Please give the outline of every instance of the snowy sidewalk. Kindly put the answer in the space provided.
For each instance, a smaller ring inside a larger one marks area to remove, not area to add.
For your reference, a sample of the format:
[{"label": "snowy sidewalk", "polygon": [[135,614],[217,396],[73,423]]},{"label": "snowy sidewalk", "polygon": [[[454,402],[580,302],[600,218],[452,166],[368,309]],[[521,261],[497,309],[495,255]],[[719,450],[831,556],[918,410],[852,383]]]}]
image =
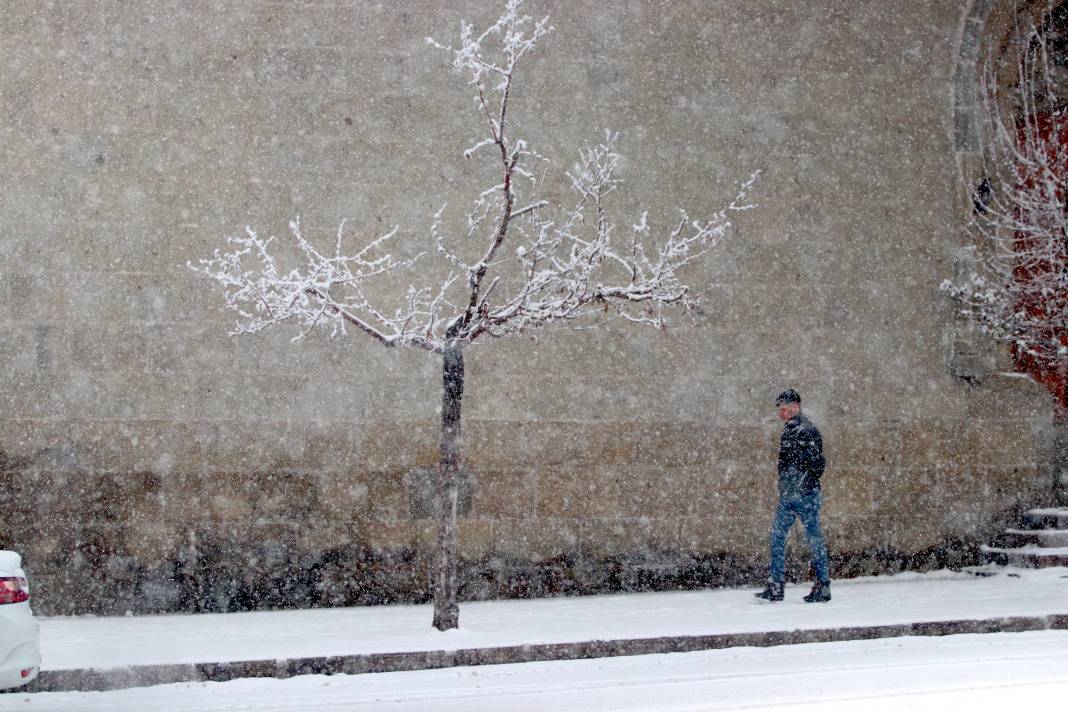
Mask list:
[{"label": "snowy sidewalk", "polygon": [[462,603],[459,630],[442,633],[430,628],[431,611],[428,605],[166,616],[42,618],[43,670],[35,689],[108,689],[166,682],[254,677],[285,677],[304,673],[409,670],[461,665],[579,658],[882,637],[1068,628],[1068,567],[1037,570],[989,569],[997,574],[987,577],[949,571],[836,581],[830,604],[802,604],[807,587],[787,586],[787,600],[780,604],[761,604],[752,597],[753,589],[723,589],[683,592]]}]

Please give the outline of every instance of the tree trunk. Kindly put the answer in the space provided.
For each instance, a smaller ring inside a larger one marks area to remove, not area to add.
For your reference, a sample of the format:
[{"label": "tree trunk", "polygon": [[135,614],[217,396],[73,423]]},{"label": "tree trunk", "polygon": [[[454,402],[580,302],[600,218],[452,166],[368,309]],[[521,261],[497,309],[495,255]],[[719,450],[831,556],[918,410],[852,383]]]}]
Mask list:
[{"label": "tree trunk", "polygon": [[457,628],[459,614],[456,591],[458,539],[457,516],[458,492],[458,475],[460,456],[461,410],[464,379],[464,365],[462,349],[455,341],[450,341],[444,353],[443,371],[442,432],[438,484],[438,501],[437,505],[438,523],[437,552],[433,589],[434,609],[433,626],[442,631]]}]

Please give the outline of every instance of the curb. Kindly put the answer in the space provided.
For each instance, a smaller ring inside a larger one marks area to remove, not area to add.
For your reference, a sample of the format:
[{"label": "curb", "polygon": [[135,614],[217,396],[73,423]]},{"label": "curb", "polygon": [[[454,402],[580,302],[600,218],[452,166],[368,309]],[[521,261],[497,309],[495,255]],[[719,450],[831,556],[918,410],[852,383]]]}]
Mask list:
[{"label": "curb", "polygon": [[255,677],[285,678],[308,674],[355,674],[436,669],[453,667],[568,660],[709,650],[737,647],[760,647],[915,636],[936,636],[1053,630],[1068,630],[1068,614],[1052,614],[1043,616],[1011,617],[976,620],[959,620],[785,631],[607,640],[450,650],[379,653],[288,659],[133,666],[101,669],[43,670],[34,681],[19,692],[100,691],[182,682],[216,682]]}]

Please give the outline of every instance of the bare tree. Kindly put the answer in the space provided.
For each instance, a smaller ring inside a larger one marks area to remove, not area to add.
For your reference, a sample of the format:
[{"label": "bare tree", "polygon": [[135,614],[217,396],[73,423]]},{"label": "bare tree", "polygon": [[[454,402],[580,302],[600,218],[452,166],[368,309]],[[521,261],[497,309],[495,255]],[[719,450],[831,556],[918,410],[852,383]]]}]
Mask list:
[{"label": "bare tree", "polygon": [[[751,175],[728,206],[700,221],[683,213],[658,241],[643,211],[629,230],[618,228],[609,217],[607,199],[619,188],[617,134],[607,130],[599,143],[581,149],[577,163],[566,174],[575,195],[574,203],[560,208],[537,198],[545,160],[515,133],[508,105],[518,67],[535,45],[552,31],[547,18],[538,21],[519,12],[524,0],[506,0],[502,16],[482,33],[463,21],[456,47],[428,40],[429,45],[448,53],[456,70],[466,75],[482,127],[482,137],[463,156],[484,156],[498,178],[476,196],[459,241],[448,238],[441,209],[428,228],[439,271],[425,265],[426,254],[397,259],[387,249],[397,235],[396,228],[355,251],[346,250],[342,224],[329,251],[321,251],[303,236],[298,222],[290,225],[298,259],[282,267],[277,246],[249,229],[195,268],[224,287],[227,307],[239,315],[236,334],[254,334],[287,321],[302,326],[298,338],[314,327],[325,327],[336,337],[355,329],[387,347],[411,346],[443,356],[443,390],[438,499],[438,533],[433,585],[435,627],[443,631],[458,626],[456,591],[457,545],[457,473],[460,460],[461,407],[464,383],[464,349],[483,337],[506,337],[562,321],[580,326],[600,324],[616,319],[662,328],[665,308],[695,309],[700,297],[680,279],[679,270],[703,258],[730,229],[729,213],[750,208],[745,199],[758,174]],[[434,281],[426,286],[410,286],[400,306],[388,311],[373,300],[373,278],[403,269]]]},{"label": "bare tree", "polygon": [[959,315],[972,321],[981,332],[1011,346],[1018,367],[1037,376],[1053,390],[1060,404],[1065,405],[1064,375],[1068,354],[1068,157],[1068,115],[1064,108],[1065,64],[1068,59],[1056,50],[1064,41],[1048,15],[1046,21],[1018,37],[1019,55],[999,63],[990,58],[983,67],[979,95],[981,166],[967,229],[974,243],[974,271],[955,282],[946,279],[940,287],[954,300]]}]

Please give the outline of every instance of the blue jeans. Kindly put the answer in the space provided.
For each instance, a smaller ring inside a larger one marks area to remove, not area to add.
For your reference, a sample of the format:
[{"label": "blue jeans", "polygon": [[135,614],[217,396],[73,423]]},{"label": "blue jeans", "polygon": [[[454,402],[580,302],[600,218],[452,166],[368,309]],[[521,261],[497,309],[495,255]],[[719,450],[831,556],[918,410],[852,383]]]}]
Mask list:
[{"label": "blue jeans", "polygon": [[773,523],[770,537],[771,561],[770,581],[779,584],[785,583],[785,552],[787,535],[796,518],[800,518],[805,529],[817,582],[829,583],[828,557],[826,543],[820,526],[819,515],[822,499],[819,489],[812,492],[791,497],[780,497]]}]

